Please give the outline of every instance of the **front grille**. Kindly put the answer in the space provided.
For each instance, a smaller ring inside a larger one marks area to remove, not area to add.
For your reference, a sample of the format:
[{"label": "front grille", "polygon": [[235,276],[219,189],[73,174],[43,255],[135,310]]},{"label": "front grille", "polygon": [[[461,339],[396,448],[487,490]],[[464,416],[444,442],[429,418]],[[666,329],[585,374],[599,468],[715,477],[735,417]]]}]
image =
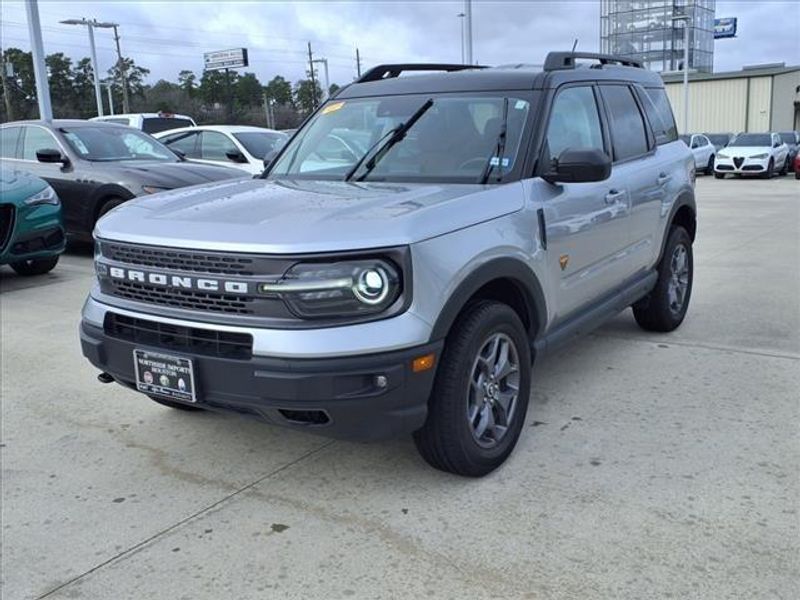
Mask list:
[{"label": "front grille", "polygon": [[253,314],[252,304],[255,299],[252,297],[221,293],[205,292],[175,288],[155,286],[129,281],[110,279],[107,282],[113,295],[130,300],[190,310],[197,310],[233,314]]},{"label": "front grille", "polygon": [[742,168],[743,171],[760,171],[764,170],[762,166],[758,165],[747,165]]},{"label": "front grille", "polygon": [[15,207],[10,204],[0,204],[0,252],[4,251],[10,239],[13,229],[15,214]]},{"label": "front grille", "polygon": [[230,275],[249,276],[254,274],[253,267],[255,261],[252,257],[240,256],[217,252],[199,252],[177,249],[170,249],[146,246],[139,246],[102,242],[101,247],[103,256],[112,260],[127,264],[171,270],[224,275]]},{"label": "front grille", "polygon": [[172,325],[144,319],[130,317],[109,312],[104,319],[104,331],[108,336],[138,344],[191,354],[210,356],[230,359],[247,360],[252,357],[252,336],[248,334],[236,333]]},{"label": "front grille", "polygon": [[734,159],[733,157],[733,162],[736,168],[740,168],[743,163],[745,159],[742,157],[735,157]]}]

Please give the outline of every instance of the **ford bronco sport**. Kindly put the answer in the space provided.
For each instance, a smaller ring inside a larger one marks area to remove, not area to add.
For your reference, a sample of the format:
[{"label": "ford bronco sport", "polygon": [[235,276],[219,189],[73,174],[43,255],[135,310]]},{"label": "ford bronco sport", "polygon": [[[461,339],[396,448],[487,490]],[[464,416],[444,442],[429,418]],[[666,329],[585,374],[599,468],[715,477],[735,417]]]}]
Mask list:
[{"label": "ford bronco sport", "polygon": [[646,331],[671,331],[684,320],[692,288],[692,246],[696,229],[693,157],[679,138],[660,77],[631,61],[604,55],[550,52],[542,70],[522,66],[487,68],[458,65],[387,65],[376,67],[320,107],[256,179],[215,182],[131,201],[102,218],[95,229],[97,282],[85,304],[81,328],[82,350],[106,382],[116,381],[177,409],[228,411],[287,426],[349,439],[376,439],[411,432],[422,455],[433,467],[468,476],[481,476],[501,465],[515,447],[526,417],[533,359],[632,305],[634,318]]}]

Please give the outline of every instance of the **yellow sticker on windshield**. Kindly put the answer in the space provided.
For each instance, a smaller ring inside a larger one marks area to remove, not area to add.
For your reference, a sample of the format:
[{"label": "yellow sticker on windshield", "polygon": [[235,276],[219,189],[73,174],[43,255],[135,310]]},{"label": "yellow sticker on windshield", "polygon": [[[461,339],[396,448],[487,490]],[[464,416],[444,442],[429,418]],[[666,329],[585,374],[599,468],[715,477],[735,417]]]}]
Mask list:
[{"label": "yellow sticker on windshield", "polygon": [[343,101],[339,101],[326,106],[321,110],[322,114],[326,114],[340,110],[346,103]]}]

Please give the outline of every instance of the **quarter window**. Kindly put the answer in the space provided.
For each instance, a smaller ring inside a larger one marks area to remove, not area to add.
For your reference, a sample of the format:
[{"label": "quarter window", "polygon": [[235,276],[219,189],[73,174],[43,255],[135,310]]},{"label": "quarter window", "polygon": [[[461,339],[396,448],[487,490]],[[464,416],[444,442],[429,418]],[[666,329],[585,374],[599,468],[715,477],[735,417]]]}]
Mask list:
[{"label": "quarter window", "polygon": [[615,161],[620,161],[645,154],[648,150],[647,136],[641,113],[630,88],[622,85],[609,86],[600,86],[609,111],[612,141]]},{"label": "quarter window", "polygon": [[604,150],[602,131],[595,95],[591,87],[584,86],[580,87],[570,87],[560,92],[554,101],[552,110],[549,120],[547,136],[547,156],[551,162],[559,157],[563,151],[569,148],[574,149],[597,149]]},{"label": "quarter window", "polygon": [[37,160],[36,153],[38,150],[49,149],[59,149],[59,146],[52,135],[47,131],[39,127],[28,126],[24,128],[22,159],[35,161]]},{"label": "quarter window", "polygon": [[[669,100],[665,91],[659,88],[648,88],[645,95],[650,102],[646,101],[643,97],[643,104],[650,124],[656,136],[656,144],[661,144],[674,141],[678,138],[677,129]],[[650,113],[654,110],[654,114]]]}]

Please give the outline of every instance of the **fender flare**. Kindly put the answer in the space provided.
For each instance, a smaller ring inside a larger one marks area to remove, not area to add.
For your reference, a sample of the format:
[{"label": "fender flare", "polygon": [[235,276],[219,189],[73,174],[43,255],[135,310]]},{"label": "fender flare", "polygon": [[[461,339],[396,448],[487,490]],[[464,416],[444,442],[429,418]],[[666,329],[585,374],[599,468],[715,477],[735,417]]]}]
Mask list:
[{"label": "fender flare", "polygon": [[677,214],[683,207],[687,207],[690,211],[695,225],[695,230],[689,232],[693,242],[696,236],[697,211],[695,198],[692,190],[682,190],[672,207],[666,220],[664,231],[662,237],[658,260],[655,264],[659,264],[663,255],[668,240],[670,228],[675,220]]},{"label": "fender flare", "polygon": [[477,292],[486,285],[496,280],[505,280],[515,285],[524,300],[529,326],[529,337],[532,342],[536,335],[542,332],[547,321],[546,303],[542,287],[535,273],[521,260],[509,257],[499,257],[491,260],[479,266],[462,280],[446,301],[434,325],[430,340],[439,340],[445,338],[459,314]]}]

